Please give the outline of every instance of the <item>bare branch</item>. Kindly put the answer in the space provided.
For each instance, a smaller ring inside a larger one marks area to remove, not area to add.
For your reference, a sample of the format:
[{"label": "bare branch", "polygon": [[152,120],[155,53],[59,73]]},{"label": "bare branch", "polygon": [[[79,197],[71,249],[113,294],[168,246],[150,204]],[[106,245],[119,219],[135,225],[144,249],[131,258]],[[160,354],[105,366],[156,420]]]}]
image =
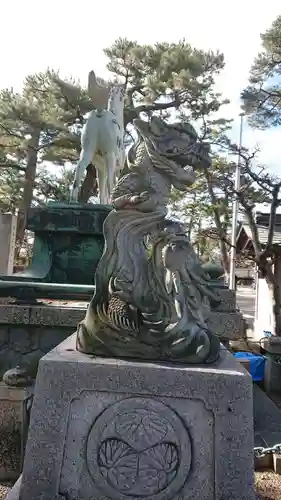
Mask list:
[{"label": "bare branch", "polygon": [[252,180],[258,184],[258,186],[265,190],[269,193],[271,194],[272,193],[272,189],[268,187],[269,183],[267,179],[265,178],[260,178],[259,175],[255,174],[247,164],[244,168],[247,173],[252,179]]},{"label": "bare branch", "polygon": [[[134,110],[135,110],[136,114],[138,114],[142,112],[157,111],[168,109],[174,107],[179,107],[181,103],[182,104],[187,101],[187,98],[184,91],[175,94],[175,98],[172,101],[164,103],[156,102],[149,104],[137,106]],[[163,96],[167,97],[167,95],[163,93]],[[158,98],[161,97],[160,95]]]}]

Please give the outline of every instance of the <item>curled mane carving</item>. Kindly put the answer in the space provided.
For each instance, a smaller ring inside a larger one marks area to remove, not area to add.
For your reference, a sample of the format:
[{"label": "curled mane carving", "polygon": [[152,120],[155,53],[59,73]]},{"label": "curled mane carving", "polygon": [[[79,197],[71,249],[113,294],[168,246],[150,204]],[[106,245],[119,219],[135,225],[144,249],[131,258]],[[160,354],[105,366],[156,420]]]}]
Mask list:
[{"label": "curled mane carving", "polygon": [[78,326],[77,349],[90,354],[178,361],[190,363],[210,363],[218,358],[220,345],[219,340],[208,329],[206,323],[210,301],[218,300],[216,294],[208,287],[208,280],[201,267],[197,257],[180,224],[166,218],[171,186],[184,190],[194,182],[195,176],[193,167],[200,166],[200,162],[209,165],[210,161],[207,150],[198,142],[193,128],[168,125],[156,117],[150,124],[138,119],[134,123],[138,133],[138,140],[128,155],[128,173],[122,176],[115,187],[112,197],[113,209],[104,223],[105,249],[95,275],[96,292],[89,306],[85,320]]}]

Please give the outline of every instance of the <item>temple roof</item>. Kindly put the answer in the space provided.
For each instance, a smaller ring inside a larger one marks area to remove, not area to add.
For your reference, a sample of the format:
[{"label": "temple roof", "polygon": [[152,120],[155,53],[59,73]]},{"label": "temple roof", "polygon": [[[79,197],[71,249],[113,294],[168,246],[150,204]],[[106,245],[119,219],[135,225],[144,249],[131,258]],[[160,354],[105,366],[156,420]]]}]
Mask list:
[{"label": "temple roof", "polygon": [[[259,225],[257,225],[258,232],[259,238],[261,244],[265,244],[267,243],[268,235],[269,228],[265,226]],[[280,245],[281,245],[281,225],[280,227],[279,225],[275,227],[273,237],[273,244]],[[252,239],[251,231],[250,226],[243,224],[240,230],[243,228],[249,239]],[[239,233],[238,232],[237,238],[239,237]]]}]

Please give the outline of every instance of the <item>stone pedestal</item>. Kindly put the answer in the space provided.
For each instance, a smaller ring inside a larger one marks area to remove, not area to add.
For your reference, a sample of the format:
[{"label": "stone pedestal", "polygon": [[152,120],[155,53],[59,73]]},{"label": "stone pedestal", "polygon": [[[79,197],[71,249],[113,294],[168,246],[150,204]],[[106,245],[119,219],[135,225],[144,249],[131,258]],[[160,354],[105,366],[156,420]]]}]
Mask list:
[{"label": "stone pedestal", "polygon": [[17,217],[9,213],[0,213],[0,275],[9,276],[13,273],[15,247],[16,237]]},{"label": "stone pedestal", "polygon": [[236,292],[225,287],[216,287],[216,293],[220,296],[221,302],[213,306],[208,319],[208,326],[211,331],[218,335],[221,341],[227,343],[231,340],[237,340],[243,338],[245,333],[245,323],[241,312],[236,309]]},{"label": "stone pedestal", "polygon": [[24,451],[28,429],[29,417],[29,412],[32,402],[33,388],[18,388],[8,387],[4,384],[0,382],[0,441],[1,445],[0,462],[0,481],[16,480],[19,476],[21,472],[23,463]]},{"label": "stone pedestal", "polygon": [[[42,356],[69,336],[75,329],[77,325],[86,315],[87,302],[71,301],[48,301],[37,305],[0,304],[0,379],[6,370],[24,362],[30,358],[37,357],[38,361]],[[244,329],[243,319],[241,313],[235,311],[235,292],[227,289],[220,290],[221,302],[216,308],[211,311],[208,323],[210,329],[218,335],[221,341],[238,339],[243,337]]]},{"label": "stone pedestal", "polygon": [[14,368],[18,365],[25,366],[29,365],[32,378],[36,378],[37,368],[40,358],[72,334],[78,324],[85,316],[87,303],[74,302],[57,302],[59,301],[48,304],[44,303],[40,305],[27,306],[12,304],[0,304],[0,381],[7,369]]},{"label": "stone pedestal", "polygon": [[17,484],[6,498],[11,499],[30,500],[67,498],[71,500],[192,500],[254,500],[253,471],[253,418],[252,383],[249,374],[222,348],[220,361],[214,365],[193,366],[95,358],[81,354],[75,350],[75,334],[40,360],[21,484]]},{"label": "stone pedestal", "polygon": [[[75,329],[80,321],[84,318],[86,313],[87,303],[78,301],[46,301],[40,304],[34,305],[0,304],[0,380],[5,371],[18,365],[29,366],[31,375],[35,378],[39,359],[45,354],[69,336]],[[244,333],[244,323],[241,313],[235,311],[235,292],[227,289],[219,290],[222,301],[216,308],[211,311],[208,321],[209,328],[216,333],[222,342],[229,340],[236,340],[242,338]]]}]

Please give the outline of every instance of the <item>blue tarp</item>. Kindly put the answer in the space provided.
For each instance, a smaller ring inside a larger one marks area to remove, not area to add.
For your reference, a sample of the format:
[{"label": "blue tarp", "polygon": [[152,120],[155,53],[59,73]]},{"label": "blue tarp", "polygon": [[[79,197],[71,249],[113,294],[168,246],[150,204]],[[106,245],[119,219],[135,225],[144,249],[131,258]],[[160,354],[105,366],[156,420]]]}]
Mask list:
[{"label": "blue tarp", "polygon": [[253,353],[243,352],[238,352],[233,354],[233,356],[239,359],[245,359],[245,358],[250,361],[250,373],[252,377],[253,381],[258,382],[258,381],[262,381],[264,378],[265,359],[263,356],[254,354]]}]

